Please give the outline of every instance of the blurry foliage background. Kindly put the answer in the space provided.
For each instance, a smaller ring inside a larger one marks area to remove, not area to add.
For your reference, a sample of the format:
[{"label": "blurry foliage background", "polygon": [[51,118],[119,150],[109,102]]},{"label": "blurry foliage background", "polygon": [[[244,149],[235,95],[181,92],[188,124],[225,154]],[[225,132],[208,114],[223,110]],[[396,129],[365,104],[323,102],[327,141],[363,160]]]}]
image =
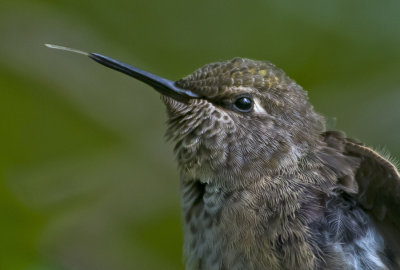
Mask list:
[{"label": "blurry foliage background", "polygon": [[395,156],[400,157],[400,15],[400,0],[378,1],[354,0],[270,1],[207,0],[199,1],[103,1],[62,0],[52,1],[28,1],[2,0],[0,4],[0,269],[56,270],[61,269],[183,269],[181,258],[182,237],[181,233],[178,179],[171,146],[163,140],[166,116],[157,93],[141,83],[97,64],[84,57],[44,48],[43,43],[53,43],[105,54],[174,80],[178,79],[206,63],[229,59],[236,56],[268,60],[282,68],[307,90],[317,110],[330,118],[331,127],[347,131],[348,135],[380,148],[385,147]]}]

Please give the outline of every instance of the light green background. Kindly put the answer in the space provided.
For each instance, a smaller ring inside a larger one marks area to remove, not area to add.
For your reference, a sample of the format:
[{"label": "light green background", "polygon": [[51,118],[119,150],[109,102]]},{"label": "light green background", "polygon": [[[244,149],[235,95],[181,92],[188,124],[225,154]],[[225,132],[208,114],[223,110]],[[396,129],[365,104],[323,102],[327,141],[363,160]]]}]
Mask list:
[{"label": "light green background", "polygon": [[177,174],[171,144],[165,143],[163,137],[166,117],[158,94],[141,83],[96,64],[82,56],[46,49],[43,43],[54,43],[108,55],[174,80],[188,74],[201,65],[238,56],[268,60],[282,68],[307,90],[317,110],[330,118],[330,126],[345,130],[348,134],[378,148],[387,148],[395,156],[400,157],[400,0],[379,1],[354,0],[270,1],[207,0],[199,1],[103,1],[62,0],[58,1],[21,1],[1,0],[0,5],[0,269],[21,270],[184,269],[180,259],[182,242]]}]

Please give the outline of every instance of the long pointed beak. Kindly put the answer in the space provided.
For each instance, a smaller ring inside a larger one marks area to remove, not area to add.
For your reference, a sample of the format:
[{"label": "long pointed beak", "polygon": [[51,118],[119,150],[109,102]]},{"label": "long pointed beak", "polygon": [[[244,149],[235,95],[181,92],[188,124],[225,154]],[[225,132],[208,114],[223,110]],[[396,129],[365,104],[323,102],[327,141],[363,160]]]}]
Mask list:
[{"label": "long pointed beak", "polygon": [[176,86],[174,81],[169,80],[148,72],[140,69],[121,62],[106,56],[96,53],[89,53],[65,47],[49,44],[44,44],[50,48],[64,50],[81,54],[85,55],[97,62],[105,66],[115,70],[119,71],[137,79],[153,87],[157,91],[163,95],[167,96],[179,101],[185,101],[196,98],[202,98],[197,94],[192,92],[192,91],[180,88]]}]

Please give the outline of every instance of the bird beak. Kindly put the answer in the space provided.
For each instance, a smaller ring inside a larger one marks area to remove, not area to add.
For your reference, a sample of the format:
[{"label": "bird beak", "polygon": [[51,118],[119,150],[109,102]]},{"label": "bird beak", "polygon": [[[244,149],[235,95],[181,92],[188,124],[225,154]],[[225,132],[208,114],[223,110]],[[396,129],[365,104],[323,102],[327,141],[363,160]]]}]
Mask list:
[{"label": "bird beak", "polygon": [[153,87],[157,91],[163,95],[170,97],[179,101],[187,101],[188,99],[199,98],[201,97],[189,90],[183,89],[176,86],[174,81],[169,80],[158,76],[135,67],[126,64],[113,59],[112,58],[95,53],[89,53],[89,57],[95,61],[103,65],[126,74],[139,80]]},{"label": "bird beak", "polygon": [[106,56],[96,53],[88,53],[81,51],[65,47],[50,44],[46,44],[47,47],[57,49],[69,51],[82,54],[87,56],[97,62],[105,66],[118,71],[124,73],[141,81],[147,84],[163,95],[170,97],[178,101],[185,102],[190,99],[199,98],[201,97],[197,94],[193,93],[192,91],[180,88],[176,86],[174,81],[169,80],[140,69],[121,62]]}]

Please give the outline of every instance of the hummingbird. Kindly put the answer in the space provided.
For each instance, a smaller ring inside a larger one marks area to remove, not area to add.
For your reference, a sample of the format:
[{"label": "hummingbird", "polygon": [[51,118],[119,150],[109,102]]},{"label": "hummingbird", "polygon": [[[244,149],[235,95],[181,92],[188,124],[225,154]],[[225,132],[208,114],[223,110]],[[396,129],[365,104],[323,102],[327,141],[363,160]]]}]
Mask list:
[{"label": "hummingbird", "polygon": [[315,270],[319,269],[338,270],[380,269],[391,270],[400,269],[400,173],[391,159],[358,141],[346,137],[343,132],[326,130],[324,117],[317,113],[308,99],[307,92],[273,63],[240,58],[205,65],[182,79],[173,81],[158,76],[97,53],[88,53],[73,49],[47,44],[48,47],[81,53],[101,64],[131,76],[147,84],[159,92],[166,107],[168,118],[167,138],[175,143],[175,152],[180,177],[184,242],[183,251],[187,270],[295,270]]}]

